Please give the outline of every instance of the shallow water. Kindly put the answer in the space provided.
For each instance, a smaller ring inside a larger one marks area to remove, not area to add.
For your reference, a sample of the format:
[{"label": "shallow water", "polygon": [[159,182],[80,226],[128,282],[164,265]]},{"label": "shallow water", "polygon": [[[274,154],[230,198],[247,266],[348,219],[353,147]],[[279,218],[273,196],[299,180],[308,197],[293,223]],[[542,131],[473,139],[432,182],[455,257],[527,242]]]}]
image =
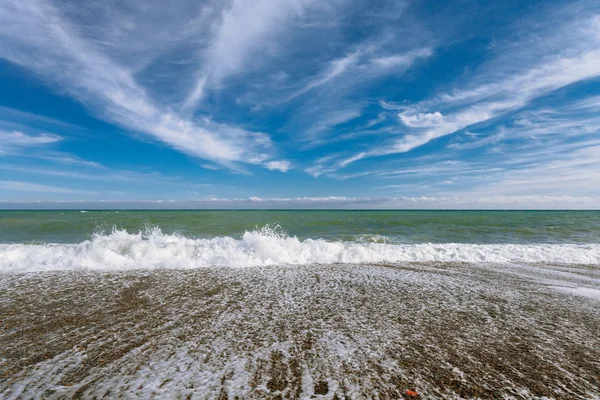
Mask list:
[{"label": "shallow water", "polygon": [[302,240],[320,238],[330,241],[375,241],[391,243],[416,244],[422,243],[521,244],[541,243],[556,244],[579,244],[600,243],[600,211],[343,211],[146,211],[0,211],[0,243],[24,243],[33,242],[56,243],[78,243],[91,238],[94,233],[110,233],[114,228],[134,233],[158,226],[164,234],[176,234],[190,238],[231,237],[238,240],[246,232],[255,231],[267,225],[273,227],[278,226],[290,236],[295,236]]},{"label": "shallow water", "polygon": [[112,398],[251,399],[304,398],[399,399],[408,389],[418,391],[423,399],[446,398],[589,399],[600,398],[600,301],[592,295],[600,286],[600,268],[591,265],[484,265],[453,263],[413,263],[389,265],[349,265],[261,266],[253,268],[206,268],[186,270],[138,270],[112,273],[71,271],[0,275],[0,311],[4,325],[0,332],[0,398]]}]

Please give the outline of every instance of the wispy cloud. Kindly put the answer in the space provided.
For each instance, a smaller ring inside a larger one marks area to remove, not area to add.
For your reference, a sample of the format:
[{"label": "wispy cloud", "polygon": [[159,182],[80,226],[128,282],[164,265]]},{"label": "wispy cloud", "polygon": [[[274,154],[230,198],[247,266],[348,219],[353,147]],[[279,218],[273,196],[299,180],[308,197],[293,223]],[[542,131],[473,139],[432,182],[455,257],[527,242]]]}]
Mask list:
[{"label": "wispy cloud", "polygon": [[[587,136],[581,136],[579,130],[563,130],[564,124],[553,125],[552,121],[537,121],[534,133],[519,125],[511,127],[499,127],[500,132],[482,136],[458,146],[452,146],[450,155],[460,159],[430,163],[426,166],[412,159],[409,167],[371,171],[371,179],[398,182],[381,184],[377,189],[401,193],[424,193],[435,196],[456,196],[477,197],[493,195],[500,196],[535,195],[542,193],[553,196],[567,195],[585,197],[597,197],[600,191],[594,182],[600,182],[600,140],[593,131]],[[504,146],[507,151],[497,151]],[[477,154],[486,154],[479,158]],[[465,156],[472,151],[472,156]],[[427,182],[428,188],[422,183]]]},{"label": "wispy cloud", "polygon": [[250,2],[242,0],[234,0],[229,8],[223,11],[221,16],[214,24],[210,44],[204,52],[203,58],[205,61],[198,78],[190,94],[184,103],[184,109],[193,109],[204,94],[206,85],[217,86],[226,78],[237,73],[241,70],[249,68],[248,61],[259,52],[263,57],[274,51],[281,34],[287,30],[302,17],[307,10],[320,4],[312,0],[262,0]]},{"label": "wispy cloud", "polygon": [[143,88],[136,82],[133,70],[124,66],[103,52],[99,41],[89,41],[80,32],[83,28],[72,21],[65,19],[59,10],[44,0],[33,0],[26,3],[10,0],[0,5],[0,56],[35,71],[50,80],[56,80],[86,105],[95,109],[97,113],[132,130],[147,133],[175,148],[189,154],[207,159],[232,167],[234,162],[259,163],[268,158],[268,150],[271,145],[268,135],[250,131],[216,122],[188,120],[154,102]]},{"label": "wispy cloud", "polygon": [[78,157],[66,154],[56,154],[54,155],[41,155],[35,156],[39,159],[47,160],[53,162],[61,164],[70,165],[98,168],[106,168],[99,163],[94,161],[84,160]]},{"label": "wispy cloud", "polygon": [[[530,109],[515,114],[496,126],[465,133],[438,151],[419,156],[405,157],[401,162],[390,160],[342,174],[337,171],[365,155],[360,153],[348,158],[340,158],[340,154],[320,160],[320,164],[307,171],[313,175],[325,174],[334,179],[352,179],[367,176],[376,193],[424,194],[428,196],[458,197],[463,196],[469,197],[535,195],[542,193],[554,196],[567,195],[583,197],[598,197],[600,190],[593,182],[600,182],[600,137],[600,126],[597,112],[590,110],[574,114],[573,109],[583,109],[579,106],[587,101],[576,98],[560,103],[560,107],[549,109],[545,106],[537,110]],[[417,123],[426,124],[430,123],[425,119]]]},{"label": "wispy cloud", "polygon": [[253,197],[243,198],[210,198],[202,200],[181,201],[175,200],[123,201],[67,201],[53,202],[49,201],[23,202],[14,202],[0,201],[0,207],[10,209],[31,208],[33,203],[36,208],[71,209],[109,209],[113,208],[142,209],[263,209],[267,208],[288,209],[598,209],[600,205],[600,197],[546,196],[538,196],[502,196],[466,197],[431,197],[427,196],[409,197],[352,197],[338,196],[316,197],[274,198]]},{"label": "wispy cloud", "polygon": [[305,133],[301,139],[303,141],[309,141],[311,146],[317,145],[327,141],[321,137],[323,133],[338,126],[349,122],[361,116],[361,112],[360,107],[354,106],[352,108],[326,111],[322,113],[322,115]]},{"label": "wispy cloud", "polygon": [[[119,182],[121,181],[155,183],[174,182],[181,181],[178,179],[168,178],[157,172],[142,172],[111,169],[95,163],[82,161],[71,162],[71,164],[79,165],[79,170],[75,171],[68,169],[62,169],[46,165],[40,166],[28,166],[7,164],[0,164],[0,170],[18,172],[18,173],[30,175],[35,178],[42,176],[49,176],[63,178],[75,179],[85,181],[94,181]],[[81,170],[82,167],[92,167],[85,171]],[[64,163],[62,160],[57,162]]]},{"label": "wispy cloud", "polygon": [[[69,3],[59,0],[0,1],[0,59],[10,62],[9,71],[19,71],[7,85],[34,83],[23,90],[41,98],[31,102],[24,96],[3,96],[3,103],[32,113],[0,107],[0,151],[4,181],[65,186],[94,185],[94,190],[127,192],[128,183],[157,181],[182,198],[193,198],[194,193],[184,193],[176,185],[235,182],[231,189],[214,190],[220,196],[250,195],[257,179],[299,179],[298,189],[276,183],[258,193],[276,204],[276,195],[301,194],[302,184],[311,184],[310,193],[384,195],[437,198],[541,195],[598,198],[598,158],[600,55],[600,7],[592,0],[562,1],[539,4],[534,13],[508,3],[488,4],[467,0],[459,10],[439,3],[433,7],[402,1],[336,0],[324,3],[313,0],[232,0],[226,2],[179,0],[122,5],[120,0]],[[121,135],[122,129],[129,136],[152,144],[132,143]],[[74,99],[85,106],[90,116],[70,101]],[[37,111],[72,123],[35,115]],[[58,92],[61,108],[50,103]],[[120,144],[112,160],[106,155]],[[319,179],[299,176],[297,170]],[[150,194],[141,190],[133,199]],[[193,157],[181,156],[169,148]]]},{"label": "wispy cloud", "polygon": [[329,62],[322,72],[315,78],[304,84],[306,85],[288,97],[288,101],[313,89],[322,86],[327,83],[340,76],[351,68],[358,60],[360,56],[359,50],[355,52],[333,60]]},{"label": "wispy cloud", "polygon": [[[337,128],[362,116],[363,109],[369,101],[352,99],[360,92],[389,76],[401,76],[417,62],[432,55],[432,49],[424,47],[419,47],[406,49],[402,52],[391,55],[389,50],[382,49],[385,41],[380,39],[375,46],[370,43],[364,44],[353,52],[329,61],[315,77],[308,80],[288,97],[284,99],[285,102],[304,96],[309,98],[298,108],[291,125],[295,131],[298,125],[306,126],[308,120],[312,122],[305,130],[300,140],[308,142],[312,148],[336,141],[343,141],[354,138],[355,135],[342,135],[343,130]],[[366,127],[371,127],[385,119],[373,121]],[[334,136],[328,134],[334,129],[338,133]]]},{"label": "wispy cloud", "polygon": [[85,195],[97,195],[98,193],[92,191],[78,190],[68,188],[46,185],[36,183],[19,181],[0,181],[0,188],[6,191],[15,192],[25,192],[48,193],[66,194]]},{"label": "wispy cloud", "polygon": [[[262,68],[261,73],[288,75],[282,70],[269,70],[266,60],[277,57],[281,53],[290,54],[289,37],[303,37],[309,28],[335,33],[339,26],[334,22],[345,2],[341,0],[326,4],[308,0],[285,0],[250,2],[235,0],[230,3],[196,6],[182,0],[173,12],[156,5],[136,6],[115,12],[110,5],[94,4],[69,7],[59,6],[51,0],[33,0],[26,3],[10,0],[0,5],[0,56],[35,72],[50,82],[55,82],[101,117],[135,132],[144,132],[178,150],[238,170],[237,163],[266,165],[270,160],[274,145],[269,134],[220,121],[208,114],[203,117],[190,116],[207,88],[215,92],[231,77]],[[431,56],[431,50],[419,43],[405,47],[394,45],[391,37],[375,37],[367,40],[352,51],[334,57],[320,56],[312,60],[321,64],[317,73],[302,75],[273,101],[287,101],[319,89],[325,97],[301,107],[292,119],[292,127],[310,113],[311,126],[302,125],[303,132],[325,132],[360,115],[361,106],[347,99],[348,95],[374,78],[403,73],[417,60]],[[183,113],[177,112],[178,103],[164,103],[173,96],[157,96],[156,88],[143,85],[161,79],[150,71],[168,60],[175,72],[182,71],[183,78],[167,84],[190,90],[183,102]],[[190,82],[190,71],[196,69],[196,82]],[[163,61],[156,58],[171,51],[180,56],[167,55]],[[343,114],[338,111],[344,103],[348,106]],[[335,92],[327,88],[336,82]],[[185,69],[176,69],[174,65],[185,65]],[[259,90],[255,95],[263,97],[265,93]]]},{"label": "wispy cloud", "polygon": [[555,29],[555,24],[559,24],[559,20],[552,20],[544,27],[542,40],[537,36],[535,41],[528,38],[505,43],[504,53],[491,61],[476,75],[461,88],[418,103],[401,105],[383,102],[381,104],[384,109],[399,109],[398,118],[405,128],[403,137],[385,146],[379,146],[363,153],[361,157],[354,157],[355,160],[376,156],[408,152],[433,140],[490,120],[527,106],[534,100],[553,91],[600,75],[600,17],[586,13],[575,20],[571,20],[559,29]]},{"label": "wispy cloud", "polygon": [[23,127],[20,124],[24,123],[28,126],[43,126],[46,130],[49,127],[61,129],[67,129],[80,131],[84,130],[81,127],[52,118],[37,114],[26,112],[8,107],[0,106],[0,128],[3,128],[9,131],[11,126],[16,126]]},{"label": "wispy cloud", "polygon": [[411,67],[417,60],[426,58],[431,56],[433,53],[432,49],[425,47],[421,48],[417,48],[406,52],[406,53],[382,55],[373,57],[369,61],[370,66],[379,68],[389,72],[391,70],[396,72],[403,71]]},{"label": "wispy cloud", "polygon": [[57,135],[46,133],[42,133],[38,135],[29,135],[25,133],[17,131],[10,132],[0,131],[0,156],[10,154],[16,151],[17,152],[25,148],[37,147],[54,143],[60,141],[61,137]]}]

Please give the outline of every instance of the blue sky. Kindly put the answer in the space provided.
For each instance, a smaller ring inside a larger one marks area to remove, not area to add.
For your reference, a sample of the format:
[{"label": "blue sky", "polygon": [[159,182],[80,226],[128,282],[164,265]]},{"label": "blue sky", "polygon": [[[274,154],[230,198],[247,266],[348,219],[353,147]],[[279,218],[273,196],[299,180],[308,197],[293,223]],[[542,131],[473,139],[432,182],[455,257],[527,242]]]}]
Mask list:
[{"label": "blue sky", "polygon": [[18,204],[83,204],[211,207],[492,208],[600,208],[600,4],[596,1],[457,1],[267,0],[199,1],[183,0],[143,2],[125,1],[5,0],[0,3],[0,203],[9,208]]}]

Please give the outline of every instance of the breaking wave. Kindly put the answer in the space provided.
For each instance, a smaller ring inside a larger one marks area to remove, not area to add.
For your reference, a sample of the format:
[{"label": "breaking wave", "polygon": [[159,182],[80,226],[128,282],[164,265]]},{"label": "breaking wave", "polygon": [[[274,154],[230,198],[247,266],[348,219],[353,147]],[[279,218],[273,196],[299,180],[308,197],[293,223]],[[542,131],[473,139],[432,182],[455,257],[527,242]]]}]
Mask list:
[{"label": "breaking wave", "polygon": [[17,272],[88,269],[95,270],[113,270],[155,268],[198,268],[211,266],[250,267],[278,264],[302,265],[307,264],[433,262],[518,263],[561,263],[600,264],[600,244],[579,245],[571,244],[430,244],[395,244],[363,241],[327,241],[323,239],[300,239],[285,234],[279,229],[267,226],[261,229],[244,233],[241,238],[217,237],[208,239],[190,238],[175,234],[165,234],[158,227],[135,233],[115,229],[109,234],[96,234],[89,240],[75,244],[0,244],[0,272]]}]

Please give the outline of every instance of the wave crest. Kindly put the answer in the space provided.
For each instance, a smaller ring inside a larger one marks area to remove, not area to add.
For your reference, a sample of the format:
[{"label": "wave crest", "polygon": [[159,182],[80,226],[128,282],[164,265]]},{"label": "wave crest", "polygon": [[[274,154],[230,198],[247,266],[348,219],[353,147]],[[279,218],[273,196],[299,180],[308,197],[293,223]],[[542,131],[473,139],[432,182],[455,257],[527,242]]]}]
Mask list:
[{"label": "wave crest", "polygon": [[213,266],[250,267],[279,264],[301,265],[308,264],[365,263],[438,262],[516,263],[563,263],[600,264],[600,245],[548,244],[519,245],[515,244],[393,244],[362,240],[349,242],[308,239],[303,240],[288,235],[278,226],[268,225],[259,229],[244,233],[240,239],[229,237],[219,237],[207,239],[188,238],[177,234],[165,234],[157,227],[150,227],[137,233],[114,229],[109,233],[95,233],[90,240],[75,244],[0,244],[0,272],[16,272],[89,269],[96,270],[115,270],[149,268],[197,268]]}]

